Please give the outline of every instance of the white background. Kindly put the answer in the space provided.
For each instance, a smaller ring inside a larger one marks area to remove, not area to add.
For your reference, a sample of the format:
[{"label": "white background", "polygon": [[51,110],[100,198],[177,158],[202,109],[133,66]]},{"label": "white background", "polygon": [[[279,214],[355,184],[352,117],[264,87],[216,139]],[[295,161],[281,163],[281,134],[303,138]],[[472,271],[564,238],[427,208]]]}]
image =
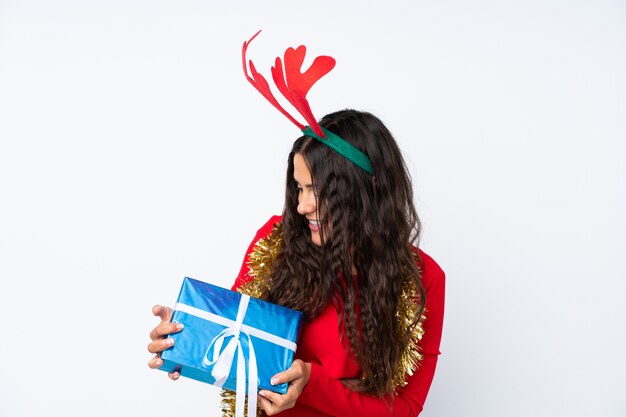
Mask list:
[{"label": "white background", "polygon": [[248,51],[264,74],[286,47],[307,43],[311,55],[331,54],[339,61],[334,71],[315,86],[309,97],[316,116],[347,107],[372,111],[385,121],[399,141],[413,174],[418,207],[424,226],[422,246],[447,272],[447,308],[441,358],[424,417],[626,416],[626,323],[626,4],[622,1],[434,1],[377,3],[365,1],[256,2],[164,1],[0,1],[0,303],[4,311],[0,347],[0,415],[4,417],[58,415],[216,416],[217,389],[191,380],[171,382],[163,372],[148,370],[147,333],[157,323],[149,311],[154,303],[173,304],[184,275],[230,286],[254,231],[272,214],[281,212],[286,155],[298,132],[242,78],[240,50],[242,42],[261,28],[265,30]]}]

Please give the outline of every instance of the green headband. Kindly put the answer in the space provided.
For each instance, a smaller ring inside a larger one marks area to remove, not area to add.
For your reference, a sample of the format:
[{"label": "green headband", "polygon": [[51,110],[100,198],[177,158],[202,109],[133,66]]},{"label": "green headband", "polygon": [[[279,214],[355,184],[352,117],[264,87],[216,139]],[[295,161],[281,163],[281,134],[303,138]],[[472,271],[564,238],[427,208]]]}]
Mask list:
[{"label": "green headband", "polygon": [[321,128],[326,137],[321,137],[314,133],[310,126],[306,126],[302,131],[304,135],[309,136],[323,143],[334,150],[339,154],[359,167],[371,175],[373,175],[374,171],[370,159],[362,152],[351,144],[332,132],[322,127]]}]

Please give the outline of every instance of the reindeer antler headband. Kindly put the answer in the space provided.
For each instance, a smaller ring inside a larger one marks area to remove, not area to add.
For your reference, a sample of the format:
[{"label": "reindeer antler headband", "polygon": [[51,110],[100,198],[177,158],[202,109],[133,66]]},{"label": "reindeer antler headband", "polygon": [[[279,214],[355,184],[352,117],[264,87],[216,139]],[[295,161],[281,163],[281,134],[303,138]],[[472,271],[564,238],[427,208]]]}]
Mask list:
[{"label": "reindeer antler headband", "polygon": [[306,99],[306,94],[315,83],[335,67],[335,59],[329,56],[318,56],[309,69],[302,73],[301,69],[306,52],[306,47],[302,45],[295,49],[290,47],[284,53],[284,71],[282,58],[277,57],[271,71],[272,77],[276,86],[281,93],[304,118],[308,126],[301,124],[280,105],[272,93],[266,79],[256,70],[252,60],[249,61],[250,75],[248,71],[246,53],[249,45],[261,31],[258,31],[251,39],[243,44],[242,53],[242,61],[245,77],[271,104],[293,123],[306,135],[312,137],[328,146],[347,159],[368,173],[373,175],[373,169],[370,159],[362,152],[351,144],[330,131],[319,126]]}]

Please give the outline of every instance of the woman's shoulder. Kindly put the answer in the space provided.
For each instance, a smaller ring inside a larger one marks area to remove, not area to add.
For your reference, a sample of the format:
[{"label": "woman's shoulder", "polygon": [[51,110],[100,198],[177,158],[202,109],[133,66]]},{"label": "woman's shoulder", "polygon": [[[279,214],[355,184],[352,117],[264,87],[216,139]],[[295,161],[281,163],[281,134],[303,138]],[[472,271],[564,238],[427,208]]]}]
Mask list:
[{"label": "woman's shoulder", "polygon": [[280,237],[280,233],[273,233],[281,223],[282,217],[275,215],[269,218],[262,227],[258,229],[246,252],[238,275],[232,288],[233,290],[237,290],[243,285],[251,280],[255,274],[251,272],[257,264],[263,264],[272,259],[276,253],[275,248],[279,243]]},{"label": "woman's shoulder", "polygon": [[254,238],[253,243],[261,239],[266,237],[273,231],[276,226],[280,224],[282,220],[282,216],[278,215],[273,215],[266,221],[264,225],[259,228]]},{"label": "woman's shoulder", "polygon": [[418,263],[422,273],[422,282],[425,288],[427,288],[432,285],[444,284],[445,278],[445,273],[436,261],[429,255],[421,249],[417,249],[419,256],[420,260]]}]

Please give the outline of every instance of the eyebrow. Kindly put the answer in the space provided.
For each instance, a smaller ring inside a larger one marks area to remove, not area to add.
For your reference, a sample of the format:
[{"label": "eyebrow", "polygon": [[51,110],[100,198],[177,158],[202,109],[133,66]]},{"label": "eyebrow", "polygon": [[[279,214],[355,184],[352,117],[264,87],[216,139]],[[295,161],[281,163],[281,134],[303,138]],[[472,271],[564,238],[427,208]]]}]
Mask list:
[{"label": "eyebrow", "polygon": [[304,184],[306,185],[301,184],[294,176],[294,182],[295,180],[296,184],[306,188],[312,188],[313,186],[313,184]]}]

